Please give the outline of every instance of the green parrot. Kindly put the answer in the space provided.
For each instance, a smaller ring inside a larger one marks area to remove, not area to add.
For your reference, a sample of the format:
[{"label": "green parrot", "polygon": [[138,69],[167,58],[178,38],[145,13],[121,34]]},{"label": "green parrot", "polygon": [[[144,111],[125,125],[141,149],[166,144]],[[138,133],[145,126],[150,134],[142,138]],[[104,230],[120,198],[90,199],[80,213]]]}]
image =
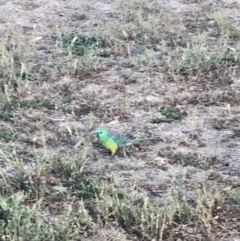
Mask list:
[{"label": "green parrot", "polygon": [[133,139],[131,135],[126,135],[126,136],[108,131],[107,129],[98,127],[95,132],[97,135],[99,143],[104,147],[110,150],[112,154],[112,156],[115,154],[119,147],[120,147],[123,145],[130,144],[143,141],[154,140],[158,139],[158,137],[154,137],[141,139]]}]

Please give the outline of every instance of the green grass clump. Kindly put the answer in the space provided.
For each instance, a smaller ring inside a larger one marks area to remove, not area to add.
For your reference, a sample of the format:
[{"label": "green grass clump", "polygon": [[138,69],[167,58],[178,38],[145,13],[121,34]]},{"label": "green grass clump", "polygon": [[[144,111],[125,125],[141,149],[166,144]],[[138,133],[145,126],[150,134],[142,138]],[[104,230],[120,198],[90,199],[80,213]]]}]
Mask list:
[{"label": "green grass clump", "polygon": [[58,43],[58,45],[66,49],[67,49],[68,53],[76,54],[81,56],[85,54],[91,49],[98,49],[106,47],[106,42],[102,37],[96,36],[86,36],[88,35],[73,33],[68,34],[52,35],[52,39]]},{"label": "green grass clump", "polygon": [[0,140],[5,140],[3,141],[8,142],[14,139],[15,137],[16,139],[17,133],[18,132],[14,131],[0,130]]},{"label": "green grass clump", "polygon": [[96,194],[98,196],[101,190],[101,182],[99,181],[90,181],[86,179],[83,175],[79,175],[75,174],[70,177],[65,181],[64,185],[73,189],[73,193],[79,197],[80,198],[85,199],[94,198]]},{"label": "green grass clump", "polygon": [[40,109],[44,108],[50,110],[54,110],[55,108],[55,104],[53,103],[48,99],[40,99],[26,100],[22,100],[19,98],[14,97],[7,101],[6,101],[1,104],[0,105],[0,119],[5,120],[3,121],[13,122],[16,120],[16,116],[14,114],[17,110],[22,109],[26,110],[27,109]]},{"label": "green grass clump", "polygon": [[226,127],[226,121],[225,120],[221,120],[215,119],[214,122],[213,127],[218,130],[225,129]]},{"label": "green grass clump", "polygon": [[[27,202],[27,195],[25,195],[21,192],[14,194],[1,196],[0,201],[0,229],[0,233],[2,240],[24,240],[28,241],[33,240],[37,240],[41,241],[46,240],[58,240],[67,241],[76,236],[85,230],[86,226],[90,224],[91,219],[89,219],[86,211],[83,205],[79,205],[78,210],[69,205],[68,207],[63,207],[61,216],[60,214],[58,218],[53,219],[49,216],[48,212],[42,213],[41,208],[43,204],[41,199],[33,203]],[[73,212],[75,217],[73,220]]]},{"label": "green grass clump", "polygon": [[235,116],[231,118],[230,121],[230,122],[239,123],[239,117],[237,116]]},{"label": "green grass clump", "polygon": [[13,113],[7,111],[3,112],[4,111],[0,112],[0,119],[4,121],[11,122],[12,122],[14,118]]},{"label": "green grass clump", "polygon": [[232,117],[231,119],[223,118],[214,119],[213,127],[218,130],[227,129],[231,129],[235,132],[233,133],[237,133],[238,128],[239,124],[239,120],[237,116]]},{"label": "green grass clump", "polygon": [[240,137],[240,128],[235,129],[233,130],[234,132],[233,136],[236,137]]},{"label": "green grass clump", "polygon": [[52,110],[55,108],[55,104],[53,103],[48,99],[37,99],[26,101],[27,100],[22,100],[18,98],[12,98],[10,102],[4,103],[6,104],[2,106],[2,109],[7,111],[10,112],[19,108],[22,109],[36,109],[45,108],[51,110]]},{"label": "green grass clump", "polygon": [[[118,192],[115,187],[105,189],[101,192],[101,196],[97,198],[96,202],[97,206],[96,207],[97,211],[107,223],[116,222],[128,232],[137,236],[139,240],[150,240],[154,239],[159,240],[175,240],[175,238],[183,238],[185,234],[185,225],[189,227],[192,226],[199,230],[205,230],[204,237],[207,239],[214,236],[212,228],[213,228],[211,221],[214,213],[217,207],[214,203],[220,202],[217,190],[213,190],[210,198],[209,193],[205,190],[206,187],[204,183],[203,186],[192,200],[187,199],[188,193],[187,188],[184,183],[184,181],[176,180],[177,189],[173,188],[168,192],[161,204],[154,203],[146,196],[142,198],[132,197],[125,192]],[[213,202],[211,206],[206,206],[205,203],[208,199]],[[221,202],[224,202],[224,197]]]},{"label": "green grass clump", "polygon": [[176,120],[179,120],[188,115],[186,111],[183,111],[175,107],[168,106],[166,107],[162,107],[161,106],[160,111],[163,117],[156,117],[151,120],[151,123],[155,123],[158,124],[162,122],[165,122],[170,123]]},{"label": "green grass clump", "polygon": [[194,158],[192,158],[186,155],[178,154],[180,155],[176,155],[175,158],[176,161],[181,163],[181,165],[185,167],[185,166],[189,166],[200,167],[200,163]]}]

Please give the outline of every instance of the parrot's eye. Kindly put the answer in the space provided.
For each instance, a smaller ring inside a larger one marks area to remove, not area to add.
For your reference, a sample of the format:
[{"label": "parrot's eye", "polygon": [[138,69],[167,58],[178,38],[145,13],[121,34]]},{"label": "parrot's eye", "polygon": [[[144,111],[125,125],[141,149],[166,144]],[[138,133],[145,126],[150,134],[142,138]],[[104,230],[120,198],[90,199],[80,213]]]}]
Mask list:
[{"label": "parrot's eye", "polygon": [[96,134],[98,137],[101,133],[102,135],[102,131],[98,132]]}]

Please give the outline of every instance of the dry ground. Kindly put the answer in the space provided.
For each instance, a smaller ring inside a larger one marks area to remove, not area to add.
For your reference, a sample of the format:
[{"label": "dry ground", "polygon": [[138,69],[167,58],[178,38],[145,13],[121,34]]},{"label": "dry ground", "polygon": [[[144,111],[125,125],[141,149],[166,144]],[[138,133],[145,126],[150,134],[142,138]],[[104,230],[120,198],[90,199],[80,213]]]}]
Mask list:
[{"label": "dry ground", "polygon": [[[240,240],[240,62],[240,1],[155,0],[85,1],[81,0],[57,1],[0,0],[0,160],[1,168],[0,191],[0,240],[82,240],[87,241],[100,240],[105,241],[144,240],[208,240],[235,241]],[[140,144],[120,150],[114,158],[96,145],[96,140],[90,133],[98,126],[104,126],[116,132],[131,133],[137,137],[158,136],[159,140]]]}]

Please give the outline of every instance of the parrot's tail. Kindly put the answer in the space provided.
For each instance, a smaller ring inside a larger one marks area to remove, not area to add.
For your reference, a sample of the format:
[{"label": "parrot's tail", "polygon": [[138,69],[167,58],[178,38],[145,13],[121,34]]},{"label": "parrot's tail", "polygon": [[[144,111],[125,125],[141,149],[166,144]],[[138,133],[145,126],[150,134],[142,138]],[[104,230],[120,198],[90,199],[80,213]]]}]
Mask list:
[{"label": "parrot's tail", "polygon": [[132,144],[144,141],[157,140],[160,138],[158,137],[148,137],[150,138],[136,139],[130,139],[125,142],[126,146],[128,144]]}]

